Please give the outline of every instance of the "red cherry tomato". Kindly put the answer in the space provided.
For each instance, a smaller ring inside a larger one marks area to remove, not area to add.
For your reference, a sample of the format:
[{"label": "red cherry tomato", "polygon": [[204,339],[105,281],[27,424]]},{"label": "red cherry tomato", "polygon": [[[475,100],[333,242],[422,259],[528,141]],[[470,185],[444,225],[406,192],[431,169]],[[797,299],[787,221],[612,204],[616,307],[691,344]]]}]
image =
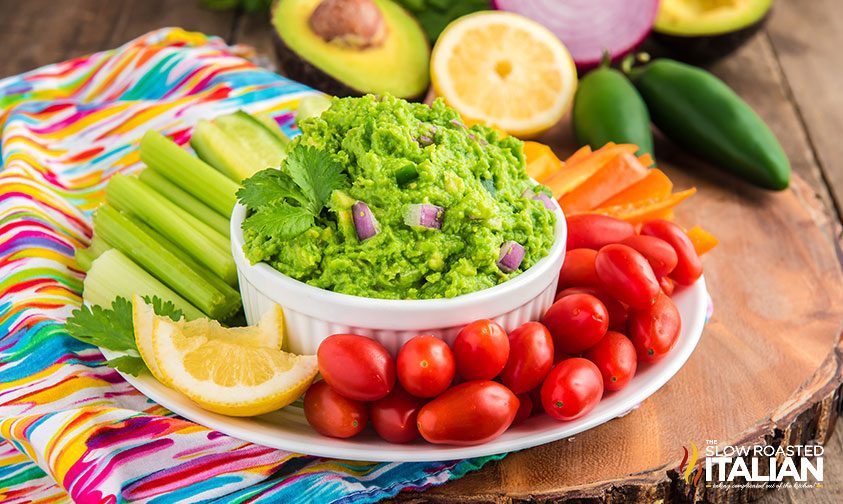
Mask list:
[{"label": "red cherry tomato", "polygon": [[673,247],[678,257],[677,265],[669,276],[681,285],[691,285],[702,275],[703,269],[700,259],[696,252],[690,239],[681,227],[671,222],[663,220],[656,220],[645,223],[641,228],[641,235],[652,236],[662,239]]},{"label": "red cherry tomato", "polygon": [[621,243],[630,247],[637,251],[646,258],[657,278],[668,275],[676,267],[678,260],[676,252],[670,244],[656,237],[643,235],[636,235],[623,240]]},{"label": "red cherry tomato", "polygon": [[551,335],[545,326],[537,322],[528,322],[516,328],[509,336],[510,350],[509,360],[500,375],[501,381],[516,394],[524,393],[539,385],[552,366],[554,354],[554,347]]},{"label": "red cherry tomato", "polygon": [[589,360],[582,358],[572,358],[561,362],[554,367],[546,378],[542,386],[541,393],[542,404],[546,413],[557,420],[568,421],[582,417],[593,409],[602,398],[603,390],[602,376],[598,368]]},{"label": "red cherry tomato", "polygon": [[533,411],[533,402],[531,397],[529,393],[516,395],[519,401],[519,407],[517,411],[512,425],[518,424],[522,422],[531,416]]},{"label": "red cherry tomato", "polygon": [[475,380],[456,385],[422,407],[418,415],[418,428],[423,438],[432,443],[440,444],[473,445],[485,443],[498,437],[511,425],[519,408],[519,402],[516,396],[506,387],[496,382],[485,380]]},{"label": "red cherry tomato", "polygon": [[415,440],[420,436],[417,425],[417,415],[424,403],[424,400],[411,395],[403,389],[400,385],[396,385],[388,396],[371,403],[369,413],[374,429],[380,437],[392,443],[405,443]]},{"label": "red cherry tomato", "polygon": [[607,333],[609,322],[609,316],[606,308],[595,296],[588,294],[572,294],[564,297],[555,302],[547,311],[541,321],[549,330],[552,336],[555,351],[570,354],[577,354],[587,349],[598,342]]},{"label": "red cherry tomato", "polygon": [[635,308],[644,308],[652,304],[660,291],[660,287],[651,267],[645,258],[639,253],[626,245],[612,244],[604,247],[599,251],[595,263],[597,272],[605,291],[623,303]]},{"label": "red cherry tomato", "polygon": [[387,396],[396,381],[394,360],[384,346],[375,340],[362,336],[350,334],[337,334],[328,337],[320,345],[317,352],[319,370],[324,380],[339,393],[350,399],[361,401],[372,401]]},{"label": "red cherry tomato", "polygon": [[639,361],[650,362],[656,362],[665,356],[674,345],[678,338],[681,328],[681,320],[679,312],[670,297],[660,294],[654,304],[644,309],[631,311],[628,326],[628,335],[636,349]]},{"label": "red cherry tomato", "polygon": [[583,248],[566,251],[564,262],[560,273],[557,291],[571,287],[600,286],[595,267],[595,260],[597,253],[595,250]]},{"label": "red cherry tomato", "polygon": [[672,296],[675,290],[675,283],[671,278],[667,277],[660,277],[659,282],[660,286],[663,293],[668,296]]},{"label": "red cherry tomato", "polygon": [[567,217],[567,250],[583,248],[598,250],[608,244],[617,243],[635,234],[633,225],[625,221],[613,217],[597,214],[579,214]]},{"label": "red cherry tomato", "polygon": [[433,335],[421,335],[413,338],[405,343],[399,351],[397,358],[397,368],[398,380],[406,391],[418,397],[434,397],[445,391],[452,383],[455,373],[455,363],[453,354],[447,343]]},{"label": "red cherry tomato", "polygon": [[585,353],[584,357],[594,363],[601,373],[605,390],[615,391],[620,390],[626,386],[634,375],[637,368],[637,359],[636,350],[631,341],[623,334],[610,330],[603,339]]},{"label": "red cherry tomato", "polygon": [[601,289],[592,287],[571,287],[558,293],[555,299],[557,301],[568,295],[578,293],[590,294],[599,299],[606,309],[609,317],[609,329],[624,331],[626,328],[628,313],[627,307],[613,297],[609,295]]},{"label": "red cherry tomato", "polygon": [[460,331],[453,344],[453,352],[456,363],[457,372],[465,380],[485,379],[490,380],[497,376],[503,369],[509,357],[510,348],[508,335],[500,325],[488,319],[482,319],[469,324]]},{"label": "red cherry tomato", "polygon": [[325,436],[340,438],[348,438],[356,435],[365,428],[367,421],[367,407],[365,403],[349,399],[338,393],[324,381],[317,381],[310,386],[304,397],[304,411],[307,421],[316,431]]}]

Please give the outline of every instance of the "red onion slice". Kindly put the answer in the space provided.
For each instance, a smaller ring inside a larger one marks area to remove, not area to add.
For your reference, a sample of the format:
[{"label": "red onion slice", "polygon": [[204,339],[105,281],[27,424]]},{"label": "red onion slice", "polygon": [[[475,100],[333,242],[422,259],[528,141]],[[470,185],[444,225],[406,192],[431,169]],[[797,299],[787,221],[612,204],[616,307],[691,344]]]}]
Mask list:
[{"label": "red onion slice", "polygon": [[410,226],[424,227],[430,229],[441,229],[444,212],[444,208],[431,204],[410,204],[405,212],[404,223]]},{"label": "red onion slice", "polygon": [[523,246],[514,241],[506,241],[500,248],[499,258],[496,264],[504,273],[511,273],[519,268],[525,256],[525,250]]},{"label": "red onion slice", "polygon": [[554,205],[552,199],[548,195],[543,192],[539,191],[538,193],[529,188],[522,193],[522,197],[529,199],[541,201],[547,209],[554,210]]},{"label": "red onion slice", "polygon": [[379,233],[378,223],[370,209],[366,203],[358,201],[352,207],[353,220],[358,239],[362,242],[371,238]]},{"label": "red onion slice", "polygon": [[571,54],[579,70],[593,68],[599,64],[604,50],[608,51],[613,60],[617,60],[635,49],[646,37],[654,24],[659,5],[659,0],[493,0],[493,8],[517,13],[543,24],[563,42]]}]

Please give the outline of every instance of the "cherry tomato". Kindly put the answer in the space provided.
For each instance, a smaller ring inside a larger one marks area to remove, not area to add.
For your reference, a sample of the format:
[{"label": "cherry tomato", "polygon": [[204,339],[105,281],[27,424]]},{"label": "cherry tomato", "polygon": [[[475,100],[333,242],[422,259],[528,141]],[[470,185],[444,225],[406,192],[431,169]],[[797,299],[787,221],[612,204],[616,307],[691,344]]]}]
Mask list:
[{"label": "cherry tomato", "polygon": [[533,411],[533,402],[531,397],[529,393],[516,395],[519,401],[519,407],[517,411],[512,425],[518,424],[522,422],[531,416]]},{"label": "cherry tomato", "polygon": [[528,322],[516,328],[509,336],[510,350],[509,359],[500,376],[502,382],[516,394],[524,393],[539,385],[552,366],[554,354],[554,344],[550,333],[545,326],[537,322]]},{"label": "cherry tomato", "polygon": [[600,371],[592,362],[583,358],[572,358],[561,362],[552,369],[546,378],[542,386],[541,395],[542,404],[546,413],[557,420],[568,421],[582,417],[593,409],[603,396],[603,383]]},{"label": "cherry tomato", "polygon": [[366,403],[349,399],[340,394],[324,381],[317,381],[310,386],[304,397],[304,411],[307,421],[316,431],[325,436],[340,438],[347,438],[357,435],[365,428],[368,416]]},{"label": "cherry tomato", "polygon": [[579,214],[567,217],[567,250],[583,248],[598,250],[608,244],[617,243],[635,234],[633,225],[625,221],[613,217],[597,214]]},{"label": "cherry tomato", "polygon": [[601,373],[605,390],[615,391],[620,390],[626,386],[634,375],[637,368],[637,360],[636,349],[628,338],[619,332],[609,331],[603,339],[585,353],[584,357],[594,363]]},{"label": "cherry tomato", "polygon": [[559,292],[555,299],[557,301],[566,296],[571,294],[580,293],[590,294],[599,299],[606,309],[609,317],[609,329],[624,331],[626,328],[628,313],[627,307],[617,300],[599,288],[593,287],[572,287]]},{"label": "cherry tomato", "polygon": [[595,260],[597,253],[595,250],[583,248],[570,250],[566,252],[563,265],[560,271],[559,281],[557,291],[571,287],[600,286],[595,267]]},{"label": "cherry tomato", "polygon": [[626,245],[612,244],[604,247],[599,251],[595,263],[597,272],[605,291],[623,303],[635,308],[644,308],[652,304],[660,291],[660,287],[651,267],[645,258],[639,253]]},{"label": "cherry tomato", "polygon": [[676,252],[670,244],[656,237],[644,235],[636,235],[623,240],[621,243],[630,247],[637,251],[646,258],[657,278],[668,275],[676,267],[678,260]]},{"label": "cherry tomato", "polygon": [[422,407],[418,415],[418,428],[423,438],[432,443],[440,444],[471,445],[481,444],[495,439],[511,425],[519,408],[518,398],[507,388],[499,383],[486,380],[475,380],[456,385]]},{"label": "cherry tomato", "polygon": [[398,380],[406,391],[418,397],[434,397],[445,391],[453,381],[455,374],[455,363],[453,354],[449,346],[441,339],[432,335],[421,335],[413,338],[405,343],[399,351],[397,358],[397,368]]},{"label": "cherry tomato", "polygon": [[650,362],[656,362],[665,356],[674,345],[678,338],[681,328],[681,320],[679,312],[670,297],[660,294],[654,304],[644,309],[631,311],[628,327],[628,335],[636,349],[639,361]]},{"label": "cherry tomato", "polygon": [[564,297],[555,302],[547,311],[541,321],[549,330],[552,336],[555,351],[571,354],[577,354],[587,349],[598,342],[607,333],[609,322],[609,317],[606,307],[594,296],[590,294],[572,294]]},{"label": "cherry tomato", "polygon": [[319,370],[324,380],[339,393],[348,398],[359,401],[373,401],[386,396],[392,388],[396,378],[394,361],[390,354],[379,342],[363,336],[348,334],[337,334],[328,337],[320,345],[317,352]]},{"label": "cherry tomato", "polygon": [[482,319],[469,324],[460,331],[453,344],[453,352],[456,363],[457,372],[465,380],[485,379],[490,380],[497,376],[503,369],[509,357],[510,348],[508,335],[500,325],[488,319]]},{"label": "cherry tomato", "polygon": [[415,440],[420,436],[417,425],[417,415],[424,403],[424,400],[411,395],[403,389],[400,385],[396,385],[388,396],[371,403],[369,413],[374,429],[380,437],[392,443],[405,443]]},{"label": "cherry tomato", "polygon": [[641,228],[641,234],[659,238],[671,245],[674,249],[678,258],[677,265],[669,276],[681,285],[691,285],[702,275],[703,269],[700,259],[696,252],[690,239],[681,227],[671,222],[663,220],[656,220],[645,223]]},{"label": "cherry tomato", "polygon": [[667,277],[660,277],[659,282],[660,286],[663,293],[668,296],[672,296],[675,290],[675,283],[671,278]]}]

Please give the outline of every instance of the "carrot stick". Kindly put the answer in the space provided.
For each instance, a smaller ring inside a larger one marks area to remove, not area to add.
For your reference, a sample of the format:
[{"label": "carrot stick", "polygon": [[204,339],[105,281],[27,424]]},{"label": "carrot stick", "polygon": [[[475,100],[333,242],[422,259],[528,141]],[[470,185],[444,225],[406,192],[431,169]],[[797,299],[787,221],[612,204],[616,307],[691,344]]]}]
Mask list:
[{"label": "carrot stick", "polygon": [[606,163],[586,181],[559,199],[559,203],[565,213],[571,213],[593,209],[613,196],[646,177],[648,172],[647,168],[640,163],[633,153],[622,153]]},{"label": "carrot stick", "polygon": [[673,194],[666,197],[641,201],[631,204],[599,208],[588,212],[579,212],[582,213],[595,213],[612,216],[624,220],[633,224],[644,222],[658,218],[666,211],[671,210],[684,200],[691,196],[696,192],[696,187]]},{"label": "carrot stick", "polygon": [[569,166],[581,161],[586,158],[592,154],[592,150],[589,144],[581,147],[563,162]]},{"label": "carrot stick", "polygon": [[643,166],[649,167],[653,166],[655,162],[652,156],[648,153],[645,153],[638,157],[638,159]]},{"label": "carrot stick", "polygon": [[550,188],[555,198],[560,198],[584,182],[613,158],[623,153],[633,153],[639,148],[631,144],[621,144],[605,147],[593,152],[587,157],[571,165],[566,164],[559,172],[542,182]]},{"label": "carrot stick", "polygon": [[673,188],[673,184],[667,176],[660,170],[656,168],[650,170],[644,178],[608,199],[600,204],[601,207],[605,207],[631,204],[643,200],[666,197],[671,194]]}]

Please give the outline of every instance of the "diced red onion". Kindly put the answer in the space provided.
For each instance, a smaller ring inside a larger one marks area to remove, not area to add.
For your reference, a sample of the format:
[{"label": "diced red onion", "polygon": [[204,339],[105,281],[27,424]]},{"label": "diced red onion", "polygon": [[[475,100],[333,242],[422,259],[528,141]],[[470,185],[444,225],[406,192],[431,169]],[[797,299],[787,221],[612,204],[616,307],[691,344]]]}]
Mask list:
[{"label": "diced red onion", "polygon": [[522,193],[522,197],[528,198],[529,199],[541,201],[547,209],[553,210],[554,208],[553,202],[551,198],[544,193],[540,191],[538,193],[529,188]]},{"label": "diced red onion", "polygon": [[379,233],[378,224],[372,212],[366,203],[359,201],[352,205],[353,220],[358,239],[363,242]]},{"label": "diced red onion", "polygon": [[519,268],[525,256],[525,250],[523,246],[514,241],[506,241],[500,248],[499,258],[496,264],[504,273],[511,273]]},{"label": "diced red onion", "polygon": [[465,128],[467,127],[460,121],[456,119],[452,119],[451,121],[450,119],[450,123],[458,127]]},{"label": "diced red onion", "polygon": [[413,204],[408,206],[404,219],[405,224],[412,226],[418,226],[433,229],[441,229],[444,212],[444,208],[431,204]]}]

